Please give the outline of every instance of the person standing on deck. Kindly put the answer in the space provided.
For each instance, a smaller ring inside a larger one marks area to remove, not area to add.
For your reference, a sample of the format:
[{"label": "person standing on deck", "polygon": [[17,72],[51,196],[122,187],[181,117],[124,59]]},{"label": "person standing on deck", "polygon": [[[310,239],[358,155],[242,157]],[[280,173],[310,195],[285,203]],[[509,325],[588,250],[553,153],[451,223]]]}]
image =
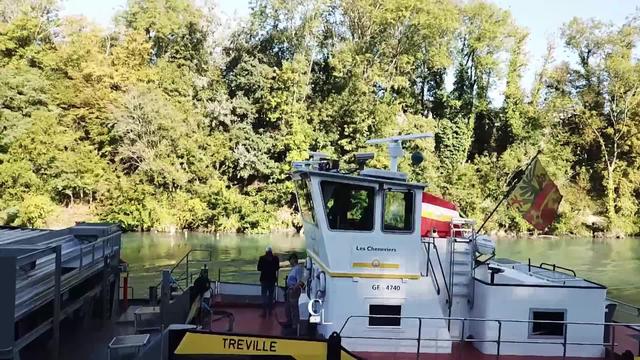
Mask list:
[{"label": "person standing on deck", "polygon": [[265,254],[258,259],[257,269],[260,273],[261,293],[263,304],[263,310],[261,317],[271,316],[272,312],[274,293],[277,280],[277,273],[279,269],[279,258],[273,254],[271,246],[267,246]]},{"label": "person standing on deck", "polygon": [[[208,270],[206,264],[200,271],[200,274],[193,283],[193,285],[190,289],[190,304],[196,311],[194,318],[194,324],[201,325],[210,326],[211,323],[210,318],[212,311],[210,306],[211,290],[211,283],[208,277]],[[198,305],[193,303],[197,300],[201,301]]]},{"label": "person standing on deck", "polygon": [[298,263],[298,258],[295,253],[290,256],[289,261],[291,266],[291,270],[287,278],[287,298],[286,307],[287,325],[292,327],[297,330],[299,322],[299,312],[298,301],[301,294],[301,291],[304,286],[304,267]]}]

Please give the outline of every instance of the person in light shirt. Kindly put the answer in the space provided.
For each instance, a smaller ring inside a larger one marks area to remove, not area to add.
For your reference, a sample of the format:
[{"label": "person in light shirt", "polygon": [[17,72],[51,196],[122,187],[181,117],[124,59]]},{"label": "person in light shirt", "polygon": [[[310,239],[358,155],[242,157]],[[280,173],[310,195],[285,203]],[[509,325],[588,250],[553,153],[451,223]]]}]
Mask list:
[{"label": "person in light shirt", "polygon": [[298,302],[301,292],[304,287],[304,267],[298,263],[298,256],[294,253],[289,258],[289,262],[292,268],[287,278],[287,299],[286,306],[287,326],[293,327],[294,329],[298,329],[299,321],[299,313]]}]

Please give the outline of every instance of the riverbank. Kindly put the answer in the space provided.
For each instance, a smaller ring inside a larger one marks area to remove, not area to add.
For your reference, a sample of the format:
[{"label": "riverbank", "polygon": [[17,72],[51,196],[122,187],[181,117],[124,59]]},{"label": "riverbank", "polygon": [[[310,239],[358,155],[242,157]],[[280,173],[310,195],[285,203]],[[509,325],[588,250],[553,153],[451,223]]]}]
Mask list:
[{"label": "riverbank", "polygon": [[[586,236],[582,234],[540,234],[535,232],[519,233],[510,232],[502,231],[493,231],[489,233],[489,237],[500,239],[553,239],[562,237],[575,238],[582,238],[587,237],[605,239],[623,239],[627,237],[627,235],[617,232],[595,232],[590,236]],[[638,235],[634,235],[633,237]]]},{"label": "riverbank", "polygon": [[[579,223],[574,227],[572,232],[563,232],[541,233],[534,230],[526,232],[516,232],[506,229],[489,230],[488,234],[494,238],[522,238],[541,239],[557,237],[582,237],[605,238],[624,238],[628,236],[635,236],[639,234],[625,234],[619,231],[605,231],[606,221],[603,217],[591,215],[583,217]],[[63,206],[57,206],[44,221],[44,227],[51,229],[62,229],[72,226],[78,222],[92,222],[101,221],[94,206],[87,204],[75,204],[69,207]],[[283,209],[278,212],[277,217],[281,226],[275,226],[264,232],[248,232],[256,234],[298,234],[301,230],[296,213],[289,209]],[[194,230],[181,228],[174,224],[166,223],[149,228],[146,232],[172,234],[191,232],[205,233],[214,235],[227,234],[238,234],[243,232],[231,231],[215,231],[214,229],[202,228]]]}]

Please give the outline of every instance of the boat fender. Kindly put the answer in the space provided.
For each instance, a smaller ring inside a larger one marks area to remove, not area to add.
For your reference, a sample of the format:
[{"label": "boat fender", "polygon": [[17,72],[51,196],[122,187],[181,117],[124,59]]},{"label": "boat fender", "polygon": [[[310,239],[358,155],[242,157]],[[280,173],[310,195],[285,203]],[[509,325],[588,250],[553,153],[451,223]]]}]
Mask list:
[{"label": "boat fender", "polygon": [[476,251],[481,254],[486,255],[490,255],[494,254],[495,250],[495,244],[494,240],[485,235],[478,235],[475,240],[475,243]]},{"label": "boat fender", "polygon": [[308,256],[305,260],[305,277],[307,280],[306,282],[307,296],[311,297],[311,288],[313,280],[314,271],[314,267],[312,259]]},{"label": "boat fender", "polygon": [[326,276],[324,271],[320,271],[317,276],[318,280],[318,285],[316,293],[316,297],[323,300],[326,293]]},{"label": "boat fender", "polygon": [[308,278],[308,282],[307,286],[312,281],[313,277],[314,267],[312,261],[308,256],[307,259],[305,261],[305,276],[307,280]]}]

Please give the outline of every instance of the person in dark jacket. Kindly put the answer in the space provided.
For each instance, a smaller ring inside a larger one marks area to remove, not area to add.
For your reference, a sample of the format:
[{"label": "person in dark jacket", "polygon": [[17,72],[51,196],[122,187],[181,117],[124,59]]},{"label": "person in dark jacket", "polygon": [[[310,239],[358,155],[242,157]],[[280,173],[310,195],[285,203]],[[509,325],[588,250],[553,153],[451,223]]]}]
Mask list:
[{"label": "person in dark jacket", "polygon": [[[206,264],[201,270],[199,275],[194,282],[192,287],[190,289],[190,302],[192,308],[197,309],[190,323],[197,325],[210,324],[210,318],[212,311],[210,305],[211,283],[208,277],[208,270]],[[193,303],[199,301],[198,305]]]},{"label": "person in dark jacket", "polygon": [[268,246],[264,255],[259,258],[257,266],[257,269],[260,273],[261,292],[263,303],[263,310],[262,317],[271,316],[273,305],[274,292],[277,280],[277,275],[279,268],[279,258],[273,254],[271,246]]}]

